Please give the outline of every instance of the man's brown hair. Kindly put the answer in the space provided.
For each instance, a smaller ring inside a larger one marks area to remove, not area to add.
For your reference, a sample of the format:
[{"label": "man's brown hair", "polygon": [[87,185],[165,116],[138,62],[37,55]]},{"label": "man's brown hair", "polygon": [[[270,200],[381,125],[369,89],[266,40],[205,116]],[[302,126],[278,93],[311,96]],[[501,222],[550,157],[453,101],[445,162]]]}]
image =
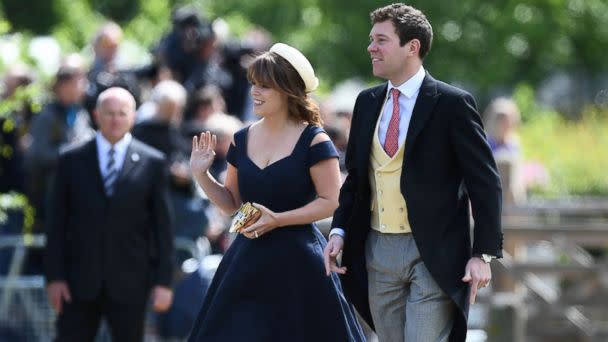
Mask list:
[{"label": "man's brown hair", "polygon": [[372,24],[380,23],[389,20],[391,21],[400,40],[401,47],[413,39],[418,39],[420,42],[419,56],[422,60],[427,55],[432,45],[433,33],[431,24],[420,10],[402,3],[395,3],[375,10],[369,14]]}]

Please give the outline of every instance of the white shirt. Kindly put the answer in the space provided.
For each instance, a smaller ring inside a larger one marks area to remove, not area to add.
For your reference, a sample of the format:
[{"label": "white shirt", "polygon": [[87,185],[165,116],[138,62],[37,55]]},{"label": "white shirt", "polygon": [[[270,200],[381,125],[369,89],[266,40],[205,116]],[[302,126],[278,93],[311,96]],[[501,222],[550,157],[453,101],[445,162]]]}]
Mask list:
[{"label": "white shirt", "polygon": [[[96,139],[98,155],[99,165],[102,177],[105,178],[108,173],[107,167],[109,156],[109,152],[112,147],[111,143],[97,130]],[[115,164],[115,168],[120,171],[123,166],[128,147],[132,140],[132,135],[128,132],[124,137],[114,144],[114,148],[115,152],[114,156]]]},{"label": "white shirt", "polygon": [[[378,134],[381,145],[384,145],[386,138],[386,133],[389,125],[393,110],[393,102],[391,90],[396,87],[400,92],[399,99],[398,99],[400,110],[399,133],[398,143],[400,148],[405,141],[413,111],[420,89],[426,73],[424,68],[420,65],[420,69],[409,79],[400,85],[396,86],[389,80],[387,92],[378,127]],[[330,230],[330,235],[337,234],[344,237],[345,233],[342,228],[336,227]]]},{"label": "white shirt", "polygon": [[418,72],[405,82],[397,86],[393,85],[391,81],[388,81],[388,88],[378,128],[378,134],[380,142],[384,147],[386,137],[386,133],[392,116],[393,108],[392,89],[395,88],[400,91],[399,99],[398,99],[400,110],[399,133],[398,143],[400,147],[404,143],[413,111],[420,89],[422,83],[425,76],[425,69],[421,66]]}]

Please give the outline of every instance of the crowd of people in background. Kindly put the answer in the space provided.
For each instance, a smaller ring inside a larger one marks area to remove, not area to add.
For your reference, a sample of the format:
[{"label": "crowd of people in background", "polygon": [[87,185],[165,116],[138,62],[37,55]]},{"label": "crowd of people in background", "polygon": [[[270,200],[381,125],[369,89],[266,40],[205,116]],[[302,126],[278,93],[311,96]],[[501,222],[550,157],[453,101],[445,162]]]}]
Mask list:
[{"label": "crowd of people in background", "polygon": [[[256,53],[268,50],[273,41],[271,36],[261,28],[255,28],[240,41],[220,42],[210,21],[188,6],[173,12],[171,30],[154,45],[152,64],[134,68],[124,68],[116,64],[116,58],[123,36],[122,28],[114,22],[103,23],[90,42],[96,57],[89,62],[73,52],[63,58],[48,87],[48,101],[37,111],[27,102],[10,115],[11,129],[7,129],[8,118],[0,118],[0,143],[3,147],[0,156],[0,193],[23,192],[35,210],[33,233],[44,234],[47,224],[50,191],[61,149],[93,138],[97,129],[93,115],[98,95],[111,87],[120,87],[130,91],[136,102],[136,123],[131,132],[133,137],[163,152],[170,179],[168,187],[170,202],[174,215],[173,236],[195,241],[202,236],[208,238],[213,254],[222,254],[231,241],[227,231],[231,217],[213,206],[193,180],[189,164],[192,136],[204,131],[211,131],[218,139],[215,160],[209,171],[218,181],[223,179],[227,166],[226,158],[233,134],[255,119],[246,68]],[[520,118],[514,103],[504,99],[494,103],[484,114],[490,143],[499,163],[503,160],[516,160],[520,152],[519,145],[511,133]],[[354,85],[346,97],[352,100],[344,107],[332,98],[320,105],[325,129],[339,151],[341,172],[345,173],[344,160],[354,100],[364,85]],[[2,77],[3,90],[0,99],[11,99],[20,88],[39,82],[33,69],[21,64],[9,67]],[[204,287],[200,278],[196,276],[176,285],[174,308],[196,302],[193,297],[185,296],[177,290],[189,288],[200,297],[199,289]],[[186,316],[162,320],[158,329],[170,335],[172,321],[181,327],[174,337],[185,337],[190,327]],[[43,274],[43,254],[34,252],[29,254],[26,263],[26,273]],[[190,319],[194,319],[198,307],[188,307]],[[518,187],[511,195],[516,199],[524,195]]]},{"label": "crowd of people in background", "polygon": [[[123,29],[112,21],[101,25],[90,42],[95,58],[89,62],[79,53],[69,53],[63,57],[48,86],[40,80],[34,69],[24,64],[10,65],[2,77],[2,100],[21,100],[8,117],[0,118],[0,143],[4,151],[0,157],[0,193],[18,192],[26,195],[35,213],[33,228],[29,232],[36,234],[47,234],[52,185],[61,151],[95,137],[97,126],[94,113],[99,94],[112,87],[125,88],[134,98],[137,106],[133,137],[163,152],[170,178],[168,191],[174,219],[172,230],[174,238],[183,238],[195,241],[201,236],[209,240],[212,254],[223,254],[232,240],[227,232],[231,217],[211,204],[202,190],[194,184],[189,165],[192,136],[208,130],[217,136],[216,157],[209,173],[222,181],[227,167],[226,158],[234,133],[255,119],[246,68],[256,55],[268,49],[273,41],[271,35],[262,28],[252,29],[242,40],[219,41],[211,22],[190,6],[173,11],[171,29],[153,48],[153,61],[148,65],[131,67],[119,65],[117,58],[123,36]],[[349,127],[350,109],[322,102],[324,126],[339,149],[342,170]],[[184,312],[190,311],[192,320],[198,308],[185,308],[181,312],[169,311],[169,316],[159,321],[159,331],[183,337],[187,333]],[[39,109],[17,96],[21,89],[35,84],[45,90],[45,101]],[[28,252],[24,267],[25,274],[44,274],[44,255],[40,249]],[[13,217],[6,225],[15,229],[3,229],[4,233],[22,233],[23,217]],[[188,296],[176,292],[174,307],[178,309],[186,303],[194,303]],[[201,285],[202,279],[195,275],[183,280]],[[349,94],[352,101],[363,85],[357,85]],[[175,289],[185,289],[184,284],[178,283]],[[183,261],[177,252],[176,263]],[[9,121],[12,129],[6,129]]]}]

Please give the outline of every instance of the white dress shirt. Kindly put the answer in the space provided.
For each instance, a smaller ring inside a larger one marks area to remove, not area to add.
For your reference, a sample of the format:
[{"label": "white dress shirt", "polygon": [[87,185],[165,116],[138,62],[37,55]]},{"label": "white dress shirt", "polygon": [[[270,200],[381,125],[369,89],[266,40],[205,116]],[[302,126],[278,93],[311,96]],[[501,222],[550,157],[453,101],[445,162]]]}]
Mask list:
[{"label": "white dress shirt", "polygon": [[[421,65],[420,68],[410,79],[400,85],[395,86],[389,79],[387,93],[381,113],[380,121],[378,127],[378,134],[381,145],[384,146],[386,135],[392,114],[393,110],[393,101],[391,91],[394,87],[401,92],[398,99],[400,110],[399,133],[398,143],[400,148],[405,141],[413,111],[421,86],[425,76],[425,70]],[[344,237],[345,233],[342,228],[336,227],[330,230],[330,235],[337,234]]]},{"label": "white dress shirt", "polygon": [[400,92],[399,99],[398,99],[400,110],[399,133],[398,144],[399,142],[399,148],[405,141],[414,106],[418,96],[421,85],[425,76],[425,69],[421,66],[418,72],[408,80],[400,85],[397,86],[393,85],[391,81],[388,81],[388,89],[378,127],[378,134],[381,145],[384,146],[387,132],[393,110],[393,102],[391,90],[396,87]]},{"label": "white dress shirt", "polygon": [[98,155],[99,165],[102,177],[103,180],[108,173],[107,167],[109,156],[109,151],[113,146],[115,151],[114,158],[115,162],[114,167],[119,171],[120,171],[124,163],[128,147],[132,140],[132,135],[129,133],[125,134],[125,136],[113,145],[98,131],[96,134],[96,139]]}]

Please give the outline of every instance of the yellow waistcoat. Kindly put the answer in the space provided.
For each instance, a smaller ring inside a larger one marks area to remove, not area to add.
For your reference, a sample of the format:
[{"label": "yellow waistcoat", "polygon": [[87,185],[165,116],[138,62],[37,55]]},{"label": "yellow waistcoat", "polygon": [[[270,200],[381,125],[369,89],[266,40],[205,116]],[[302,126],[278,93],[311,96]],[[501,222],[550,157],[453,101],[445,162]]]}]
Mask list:
[{"label": "yellow waistcoat", "polygon": [[397,152],[392,158],[388,156],[380,142],[378,134],[378,129],[381,115],[379,117],[376,126],[371,151],[369,174],[370,179],[372,199],[371,204],[371,228],[384,233],[410,233],[411,229],[409,224],[406,203],[400,189],[400,181],[402,170],[405,146],[405,142],[401,144]]}]

